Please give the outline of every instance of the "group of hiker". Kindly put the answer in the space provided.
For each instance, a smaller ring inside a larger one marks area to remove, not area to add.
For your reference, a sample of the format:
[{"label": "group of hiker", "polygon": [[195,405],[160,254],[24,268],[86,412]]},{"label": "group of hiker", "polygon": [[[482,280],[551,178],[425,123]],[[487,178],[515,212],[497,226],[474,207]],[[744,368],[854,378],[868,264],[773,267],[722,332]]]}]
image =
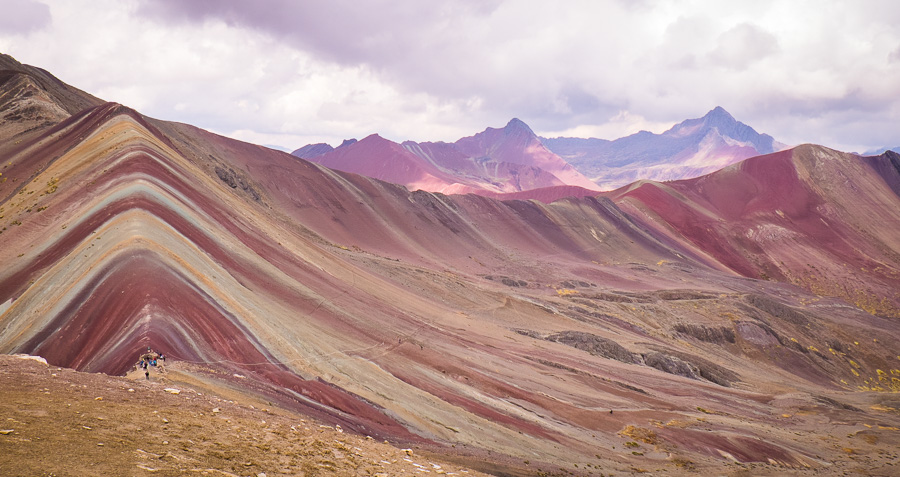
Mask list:
[{"label": "group of hiker", "polygon": [[150,367],[156,367],[161,373],[165,373],[165,367],[166,355],[153,351],[151,347],[148,347],[146,352],[141,355],[139,361],[135,364],[135,369],[143,369],[146,377],[149,381]]}]

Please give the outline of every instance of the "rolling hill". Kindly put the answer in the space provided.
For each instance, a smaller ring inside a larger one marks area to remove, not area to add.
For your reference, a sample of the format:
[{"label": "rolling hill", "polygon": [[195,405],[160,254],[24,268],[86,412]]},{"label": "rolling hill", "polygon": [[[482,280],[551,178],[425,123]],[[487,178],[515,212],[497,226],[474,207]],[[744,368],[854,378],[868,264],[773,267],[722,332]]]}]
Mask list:
[{"label": "rolling hill", "polygon": [[[664,184],[644,181],[598,196],[571,197],[549,202],[434,193],[325,167],[282,152],[222,137],[189,125],[156,120],[120,104],[101,102],[58,81],[31,80],[31,95],[15,93],[36,70],[4,57],[0,106],[0,352],[41,355],[54,366],[125,375],[141,351],[151,345],[182,365],[181,379],[204,383],[205,393],[263,401],[297,417],[310,416],[353,433],[450,456],[470,467],[504,475],[624,473],[660,469],[672,473],[745,471],[773,476],[800,468],[826,475],[859,469],[889,474],[900,440],[898,291],[900,287],[900,162],[894,153],[865,159],[810,145],[751,159],[697,179]],[[373,136],[325,155],[368,142],[402,159],[409,148]],[[499,130],[471,140],[466,147],[489,154]],[[40,97],[33,117],[15,114]]]}]

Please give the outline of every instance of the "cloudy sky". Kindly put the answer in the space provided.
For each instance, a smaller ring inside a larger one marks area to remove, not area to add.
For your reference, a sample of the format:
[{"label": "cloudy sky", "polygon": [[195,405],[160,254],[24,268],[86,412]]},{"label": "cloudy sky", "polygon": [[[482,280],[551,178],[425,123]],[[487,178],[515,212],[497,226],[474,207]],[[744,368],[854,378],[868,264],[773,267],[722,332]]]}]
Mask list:
[{"label": "cloudy sky", "polygon": [[789,144],[812,142],[852,152],[900,144],[900,10],[900,2],[889,0],[826,1],[614,0],[465,0],[443,1],[401,0],[0,0],[0,50],[25,63],[42,67],[67,82],[104,99],[123,103],[156,118],[185,122],[243,140],[291,149],[313,142],[339,143],[341,139],[378,133],[391,140],[455,140],[518,116],[540,135],[616,138],[644,129],[660,133],[682,119],[700,117],[718,104],[742,121]]}]

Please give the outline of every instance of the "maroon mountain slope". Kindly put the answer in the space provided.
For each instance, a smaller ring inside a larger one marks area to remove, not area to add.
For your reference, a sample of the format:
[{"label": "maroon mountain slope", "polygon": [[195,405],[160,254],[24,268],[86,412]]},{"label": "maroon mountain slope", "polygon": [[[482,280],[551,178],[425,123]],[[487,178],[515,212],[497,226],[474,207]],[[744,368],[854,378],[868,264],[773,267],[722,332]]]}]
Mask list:
[{"label": "maroon mountain slope", "polygon": [[662,184],[649,182],[637,183],[609,194],[626,210],[644,219],[646,226],[681,239],[714,257],[720,263],[745,276],[791,282],[821,295],[838,296],[871,312],[900,318],[900,270],[897,265],[900,237],[896,234],[900,225],[900,172],[896,154],[890,152],[876,157],[860,157],[817,146],[805,145],[787,151],[753,158],[701,178]]},{"label": "maroon mountain slope", "polygon": [[370,177],[403,185],[412,190],[423,190],[451,192],[467,192],[469,188],[459,183],[455,177],[432,164],[423,161],[417,156],[398,144],[374,134],[363,139],[321,154],[310,156],[309,160],[336,170],[356,173]]},{"label": "maroon mountain slope", "polygon": [[[654,202],[637,194],[647,185],[609,197],[566,198],[550,203],[431,193],[331,169],[277,151],[229,139],[186,125],[154,120],[117,104],[102,104],[57,121],[0,157],[0,352],[42,354],[54,365],[120,375],[149,344],[166,352],[194,386],[244,402],[244,395],[323,419],[346,430],[465,459],[474,466],[510,476],[589,469],[618,474],[653,468],[675,473],[729,471],[738,462],[778,474],[805,467],[821,474],[858,468],[860,458],[874,471],[888,474],[900,424],[891,392],[900,389],[900,333],[888,307],[875,309],[788,283],[803,260],[788,261],[765,281],[756,278],[754,249],[737,247],[735,234],[784,216],[795,222],[786,250],[815,256],[832,261],[858,258],[861,262],[829,263],[827,270],[866,266],[828,279],[851,288],[859,277],[871,280],[874,294],[896,279],[896,157],[853,162],[820,148],[757,160],[712,177],[656,188],[664,201]],[[819,241],[815,213],[840,230],[839,236]],[[705,242],[693,223],[711,229]],[[849,218],[842,207],[866,208]],[[838,238],[857,247],[848,252]],[[0,120],[0,128],[20,120]]]},{"label": "maroon mountain slope", "polygon": [[594,190],[590,190],[575,186],[552,186],[521,191],[521,192],[500,193],[494,194],[483,192],[479,193],[479,195],[490,197],[501,200],[534,200],[545,203],[549,203],[566,198],[573,198],[594,197],[598,196],[598,192]]}]

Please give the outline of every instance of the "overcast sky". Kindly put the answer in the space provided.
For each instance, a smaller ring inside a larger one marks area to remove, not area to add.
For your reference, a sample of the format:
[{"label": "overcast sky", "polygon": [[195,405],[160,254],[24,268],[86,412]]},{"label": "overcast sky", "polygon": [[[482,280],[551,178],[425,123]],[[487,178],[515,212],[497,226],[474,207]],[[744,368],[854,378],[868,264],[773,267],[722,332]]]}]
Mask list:
[{"label": "overcast sky", "polygon": [[185,122],[235,138],[291,149],[316,141],[337,145],[342,139],[378,133],[391,140],[455,140],[519,117],[540,135],[616,138],[644,129],[659,133],[684,119],[699,117],[719,104],[739,120],[788,144],[812,142],[851,152],[900,144],[900,4],[893,0],[824,1],[524,0],[331,0],[325,1],[255,0],[0,0],[0,50],[25,63],[42,67],[67,82],[104,99],[120,102],[156,118]]}]

